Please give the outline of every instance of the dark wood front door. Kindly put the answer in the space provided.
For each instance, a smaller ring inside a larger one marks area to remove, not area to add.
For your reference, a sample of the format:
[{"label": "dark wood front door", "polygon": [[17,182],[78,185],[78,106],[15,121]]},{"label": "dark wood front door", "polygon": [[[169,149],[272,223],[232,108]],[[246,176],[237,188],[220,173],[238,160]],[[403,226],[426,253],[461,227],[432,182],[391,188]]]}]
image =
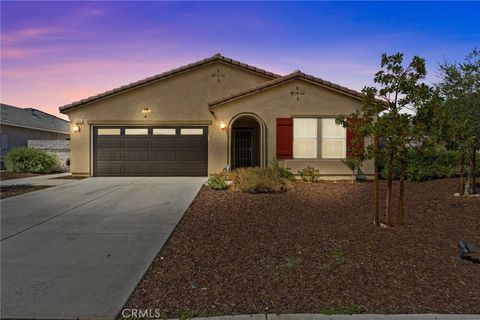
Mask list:
[{"label": "dark wood front door", "polygon": [[253,145],[253,137],[252,133],[253,129],[247,128],[236,128],[233,130],[234,150],[233,168],[246,167],[250,167],[254,166],[253,161],[253,153],[252,149]]},{"label": "dark wood front door", "polygon": [[93,127],[93,176],[208,176],[208,127],[190,127],[186,126],[171,127]]}]

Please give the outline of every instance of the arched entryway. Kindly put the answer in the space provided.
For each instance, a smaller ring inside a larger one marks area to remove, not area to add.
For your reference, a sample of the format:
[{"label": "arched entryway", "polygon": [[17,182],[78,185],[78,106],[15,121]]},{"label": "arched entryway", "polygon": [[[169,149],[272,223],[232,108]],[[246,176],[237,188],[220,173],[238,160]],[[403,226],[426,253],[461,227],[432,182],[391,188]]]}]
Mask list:
[{"label": "arched entryway", "polygon": [[262,120],[255,114],[246,113],[244,114],[239,114],[231,120],[229,127],[229,146],[229,163],[231,168],[233,169],[241,167],[253,167],[258,166],[263,167],[265,164],[265,142],[265,126]]}]

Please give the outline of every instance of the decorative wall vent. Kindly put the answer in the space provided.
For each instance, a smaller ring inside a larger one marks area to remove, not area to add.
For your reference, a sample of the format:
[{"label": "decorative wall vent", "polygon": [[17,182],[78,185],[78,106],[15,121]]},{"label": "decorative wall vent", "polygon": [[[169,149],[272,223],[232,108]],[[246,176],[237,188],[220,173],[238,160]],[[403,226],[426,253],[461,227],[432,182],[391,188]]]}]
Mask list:
[{"label": "decorative wall vent", "polygon": [[305,93],[300,91],[299,86],[296,86],[296,88],[290,92],[291,96],[296,96],[296,100],[298,101],[300,96],[305,94]]},{"label": "decorative wall vent", "polygon": [[221,79],[221,78],[225,78],[225,74],[221,73],[219,69],[217,69],[216,73],[214,73],[213,72],[212,77],[217,78],[217,82],[220,83]]}]

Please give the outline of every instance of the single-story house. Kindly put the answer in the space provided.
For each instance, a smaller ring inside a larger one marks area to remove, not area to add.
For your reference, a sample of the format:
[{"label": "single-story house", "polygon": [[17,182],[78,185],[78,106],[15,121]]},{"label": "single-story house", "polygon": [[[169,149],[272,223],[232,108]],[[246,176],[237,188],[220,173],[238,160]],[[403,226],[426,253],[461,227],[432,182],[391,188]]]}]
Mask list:
[{"label": "single-story house", "polygon": [[0,117],[1,123],[0,127],[1,145],[1,160],[4,156],[11,148],[18,147],[28,147],[28,140],[67,140],[70,136],[70,127],[69,122],[39,110],[31,108],[20,108],[5,104],[0,104]]},{"label": "single-story house", "polygon": [[[322,178],[349,178],[352,174],[341,160],[345,158],[351,138],[346,129],[335,124],[335,116],[354,112],[361,107],[362,94],[358,92],[298,71],[283,76],[218,55],[60,107],[60,111],[69,116],[71,123],[71,170],[74,175],[95,176],[204,176],[229,168],[252,166],[265,166],[274,159],[295,172],[308,166],[318,168]],[[362,170],[366,176],[373,174],[372,162],[366,162]]]}]

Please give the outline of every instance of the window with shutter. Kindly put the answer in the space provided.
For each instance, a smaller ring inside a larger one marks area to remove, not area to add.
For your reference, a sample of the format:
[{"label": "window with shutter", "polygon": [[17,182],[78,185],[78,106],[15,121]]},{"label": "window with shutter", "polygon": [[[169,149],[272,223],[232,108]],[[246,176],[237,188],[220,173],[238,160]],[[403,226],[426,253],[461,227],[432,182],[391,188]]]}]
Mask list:
[{"label": "window with shutter", "polygon": [[365,145],[364,141],[364,137],[361,136],[355,133],[351,126],[351,119],[347,119],[350,123],[348,128],[347,129],[346,137],[347,147],[347,156],[350,157],[358,155],[362,155],[364,150]]},{"label": "window with shutter", "polygon": [[276,159],[291,159],[293,156],[293,118],[276,118]]}]

